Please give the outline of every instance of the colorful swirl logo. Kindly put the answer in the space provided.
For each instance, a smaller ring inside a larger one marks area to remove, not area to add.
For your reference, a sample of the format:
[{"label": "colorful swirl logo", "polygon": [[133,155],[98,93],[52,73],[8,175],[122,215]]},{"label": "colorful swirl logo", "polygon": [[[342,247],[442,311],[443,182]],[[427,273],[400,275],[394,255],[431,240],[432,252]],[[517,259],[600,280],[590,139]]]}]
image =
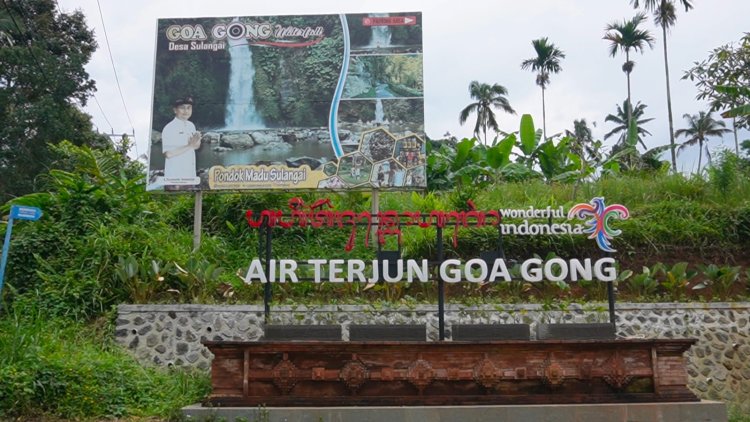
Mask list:
[{"label": "colorful swirl logo", "polygon": [[590,234],[589,239],[596,239],[599,248],[606,252],[616,252],[611,245],[610,240],[621,234],[621,230],[612,229],[609,225],[609,219],[614,218],[625,220],[629,218],[629,211],[625,206],[618,204],[605,206],[604,197],[595,197],[588,203],[577,204],[570,209],[568,213],[568,219],[576,218],[585,220],[590,217],[584,224],[590,227],[583,232]]}]

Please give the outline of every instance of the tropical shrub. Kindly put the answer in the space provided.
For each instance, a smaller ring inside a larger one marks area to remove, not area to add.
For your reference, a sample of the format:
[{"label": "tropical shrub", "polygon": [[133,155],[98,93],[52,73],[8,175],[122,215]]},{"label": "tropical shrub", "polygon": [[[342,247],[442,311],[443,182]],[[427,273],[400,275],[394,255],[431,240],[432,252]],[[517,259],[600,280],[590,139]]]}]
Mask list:
[{"label": "tropical shrub", "polygon": [[732,297],[734,288],[740,279],[741,266],[718,266],[714,264],[708,265],[700,265],[699,267],[705,278],[702,282],[693,287],[694,290],[700,290],[710,288],[712,295],[720,300],[726,300]]},{"label": "tropical shrub", "polygon": [[37,419],[44,415],[68,419],[105,418],[118,418],[126,416],[146,416],[175,417],[181,407],[200,401],[208,392],[210,387],[209,378],[206,374],[193,371],[159,369],[143,367],[118,347],[111,344],[111,332],[98,332],[84,325],[58,319],[52,320],[30,316],[12,315],[0,320],[0,418],[12,418],[16,416]]}]

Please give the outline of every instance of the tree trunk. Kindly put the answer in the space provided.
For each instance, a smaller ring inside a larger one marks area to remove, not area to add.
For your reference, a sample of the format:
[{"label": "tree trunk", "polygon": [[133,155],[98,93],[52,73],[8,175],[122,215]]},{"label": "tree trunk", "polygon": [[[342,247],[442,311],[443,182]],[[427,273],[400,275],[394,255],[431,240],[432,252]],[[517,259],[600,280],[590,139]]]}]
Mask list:
[{"label": "tree trunk", "polygon": [[[630,79],[630,70],[626,71],[627,83],[627,129],[626,133],[627,135],[626,139],[629,140],[630,138],[631,123],[632,117],[631,88]],[[626,63],[629,63],[629,53],[626,49]]]},{"label": "tree trunk", "polygon": [[542,96],[543,116],[543,140],[546,141],[546,118],[545,93],[545,89],[543,85],[542,88]]},{"label": "tree trunk", "polygon": [[698,171],[698,175],[701,175],[701,164],[702,160],[703,144],[703,140],[701,139],[699,139],[699,152]]},{"label": "tree trunk", "polygon": [[738,156],[739,156],[739,148],[738,137],[736,121],[736,117],[733,117],[732,120],[733,129],[735,145],[735,151]]},{"label": "tree trunk", "polygon": [[668,117],[669,127],[670,145],[672,165],[672,169],[675,174],[677,172],[676,161],[676,148],[674,136],[673,121],[671,95],[668,60],[667,39],[666,25],[662,25],[663,33],[664,58],[666,82],[667,95]]}]

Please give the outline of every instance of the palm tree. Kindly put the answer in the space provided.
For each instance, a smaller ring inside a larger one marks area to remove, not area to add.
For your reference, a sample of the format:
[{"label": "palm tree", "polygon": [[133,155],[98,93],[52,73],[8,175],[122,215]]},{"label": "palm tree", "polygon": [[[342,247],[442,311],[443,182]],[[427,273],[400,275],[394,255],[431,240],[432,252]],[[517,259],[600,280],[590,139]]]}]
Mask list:
[{"label": "palm tree", "polygon": [[613,22],[607,25],[604,39],[610,41],[610,55],[614,58],[619,50],[624,51],[626,56],[626,60],[622,67],[627,77],[627,123],[629,128],[632,117],[630,76],[635,64],[630,58],[630,50],[639,51],[642,53],[646,46],[653,48],[654,39],[648,30],[640,29],[637,27],[647,19],[644,13],[639,13],[630,20],[624,20],[621,22]]},{"label": "palm tree", "polygon": [[[671,0],[643,0],[643,6],[645,10],[653,12],[655,23],[662,28],[663,36],[664,58],[664,62],[666,81],[670,146],[673,172],[677,172],[673,121],[669,72],[667,42],[667,29],[675,25],[676,19],[675,3]],[[679,3],[685,8],[685,12],[689,11],[693,7],[690,0],[679,0]],[[639,0],[630,0],[635,9],[639,7]]]},{"label": "palm tree", "polygon": [[[675,132],[676,137],[684,136],[689,138],[679,146],[678,151],[692,145],[699,144],[699,150],[698,173],[701,171],[702,154],[704,147],[704,142],[708,137],[721,136],[725,133],[732,132],[725,127],[725,123],[714,119],[711,112],[700,111],[698,115],[683,114],[683,116],[687,121],[688,127],[684,129],[680,129]],[[707,150],[708,157],[710,161],[710,155]]]},{"label": "palm tree", "polygon": [[472,81],[469,86],[470,97],[477,101],[465,107],[460,113],[459,120],[460,124],[464,124],[471,113],[476,112],[477,118],[474,133],[477,138],[480,134],[480,129],[484,134],[484,142],[487,143],[487,129],[492,128],[497,132],[499,129],[493,108],[498,108],[510,114],[515,114],[515,110],[511,107],[507,98],[505,97],[508,93],[506,88],[498,84],[489,85],[489,84]]},{"label": "palm tree", "polygon": [[[627,138],[629,125],[628,124],[628,100],[624,100],[622,108],[618,104],[616,114],[609,114],[605,117],[605,121],[617,124],[613,129],[604,136],[605,140],[616,134],[621,134],[616,145],[625,145]],[[638,142],[646,149],[642,136],[652,134],[641,126],[653,120],[653,118],[644,119],[643,117],[647,106],[639,101],[631,111],[632,113],[630,118],[635,120],[636,134]]]},{"label": "palm tree", "polygon": [[541,87],[542,91],[543,121],[543,134],[546,140],[546,121],[545,98],[545,90],[549,82],[550,73],[559,73],[562,69],[560,65],[560,60],[565,58],[565,54],[552,43],[548,42],[548,38],[544,37],[536,40],[532,40],[532,44],[536,52],[536,57],[524,60],[521,65],[521,69],[531,69],[532,72],[538,72],[536,78],[536,84]]}]

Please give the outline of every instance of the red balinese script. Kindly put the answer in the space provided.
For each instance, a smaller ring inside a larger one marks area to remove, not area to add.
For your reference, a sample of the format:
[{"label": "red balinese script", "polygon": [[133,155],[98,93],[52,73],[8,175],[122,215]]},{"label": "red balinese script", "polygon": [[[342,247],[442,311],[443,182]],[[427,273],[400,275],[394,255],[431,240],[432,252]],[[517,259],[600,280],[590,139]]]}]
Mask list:
[{"label": "red balinese script", "polygon": [[258,219],[254,218],[253,210],[246,211],[245,216],[249,225],[255,229],[265,225],[272,228],[310,227],[319,228],[324,226],[338,228],[351,227],[351,234],[345,247],[346,251],[352,251],[356,238],[358,225],[366,226],[365,244],[369,243],[369,236],[372,226],[376,225],[376,235],[381,245],[385,243],[386,236],[393,235],[397,236],[399,244],[401,243],[401,226],[416,226],[421,228],[454,226],[453,243],[457,247],[458,228],[463,227],[473,227],[496,226],[501,223],[501,216],[498,210],[482,211],[477,210],[472,200],[467,201],[470,211],[441,211],[435,210],[425,213],[418,211],[413,212],[381,211],[374,215],[368,211],[356,212],[349,210],[341,211],[333,209],[330,199],[319,200],[310,205],[306,204],[301,198],[295,197],[288,201],[289,212],[278,210],[263,210]]}]

